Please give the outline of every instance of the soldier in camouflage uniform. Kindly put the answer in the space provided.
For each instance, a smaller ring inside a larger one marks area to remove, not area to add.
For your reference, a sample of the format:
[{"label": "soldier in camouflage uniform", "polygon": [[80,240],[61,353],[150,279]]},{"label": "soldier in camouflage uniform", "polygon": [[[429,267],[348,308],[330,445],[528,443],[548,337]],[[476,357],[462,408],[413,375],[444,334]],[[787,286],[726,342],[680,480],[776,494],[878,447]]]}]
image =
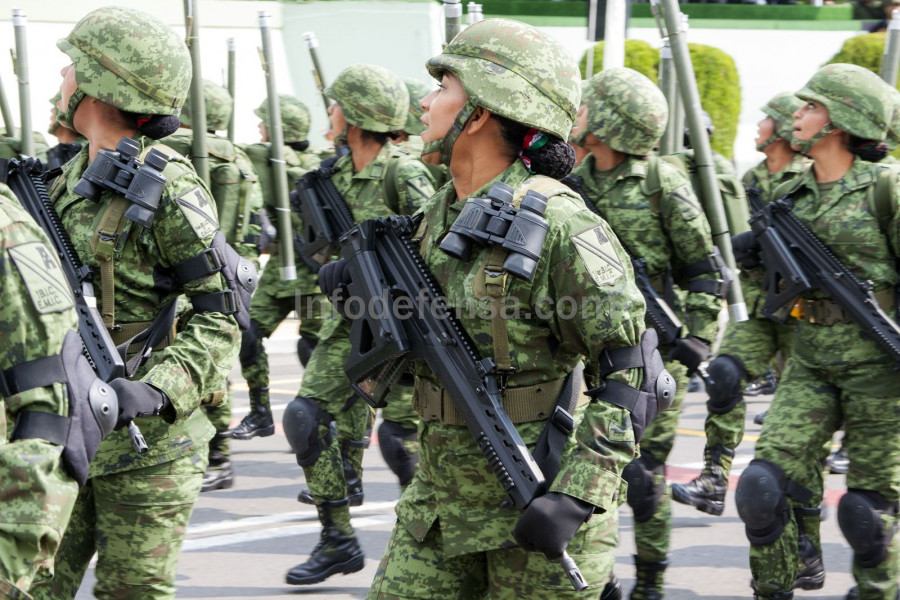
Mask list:
[{"label": "soldier in camouflage uniform", "polygon": [[46,168],[51,169],[60,167],[73,157],[86,142],[85,138],[63,123],[59,122],[59,111],[56,105],[61,96],[59,92],[50,99],[51,107],[48,134],[56,136],[58,144],[48,149]]},{"label": "soldier in camouflage uniform", "polygon": [[[253,262],[258,269],[259,262],[263,198],[259,180],[247,155],[225,137],[218,136],[215,132],[226,129],[232,117],[233,100],[225,88],[209,80],[203,80],[203,87],[206,117],[207,147],[209,160],[210,190],[216,203],[220,231],[225,234],[226,241],[242,256]],[[231,390],[226,390],[222,403],[216,406],[206,405],[202,408],[217,432],[209,444],[209,465],[201,487],[201,492],[230,488],[233,484],[234,474],[230,459],[229,438],[223,435],[231,426]],[[164,139],[163,143],[189,159],[192,153],[193,122],[188,98],[179,116],[182,126],[176,133]]]},{"label": "soldier in camouflage uniform", "polygon": [[[617,537],[618,509],[626,494],[621,470],[635,457],[636,438],[656,409],[656,397],[646,415],[633,415],[617,404],[618,394],[637,382],[643,369],[614,362],[608,372],[599,366],[606,349],[635,346],[644,334],[644,302],[634,285],[628,257],[606,223],[586,208],[580,197],[556,180],[570,171],[575,157],[566,142],[581,97],[577,67],[562,45],[530,26],[506,19],[487,19],[467,28],[426,65],[440,86],[421,102],[426,111],[425,158],[449,165],[453,179],[423,206],[419,250],[481,356],[495,358],[503,385],[505,406],[525,444],[532,450],[555,407],[558,387],[583,359],[589,385],[600,386],[604,377],[608,394],[579,397],[573,428],[561,437],[557,475],[548,474],[548,493],[533,500],[523,512],[501,506],[505,493],[473,437],[450,406],[454,401],[426,365],[416,364],[416,407],[422,416],[419,469],[397,505],[398,520],[368,598],[616,598],[619,590],[610,581]],[[530,189],[548,198],[544,215],[549,227],[532,280],[495,273],[499,260],[488,247],[472,246],[469,260],[457,259],[437,247],[469,198],[483,198],[496,181],[512,186],[518,200]],[[575,592],[556,560],[567,547],[590,587],[588,592]],[[490,317],[493,301],[508,299],[519,309],[517,320]],[[564,297],[579,307],[598,299],[604,316],[588,309],[563,314],[552,309]],[[476,299],[477,311],[461,310]]]},{"label": "soldier in camouflage uniform", "polygon": [[[8,137],[0,137],[0,158],[21,158],[21,138]],[[48,145],[43,135],[38,132],[33,132],[34,156],[46,165]]]},{"label": "soldier in camouflage uniform", "polygon": [[[409,110],[404,127],[394,144],[414,157],[421,157],[423,144],[420,135],[425,128],[421,118],[424,113],[420,105],[420,100],[432,91],[431,87],[416,79],[408,78],[403,80],[409,93]],[[431,173],[435,182],[435,189],[440,188],[450,179],[449,172],[446,166],[424,163]]]},{"label": "soldier in camouflage uniform", "polygon": [[[29,600],[28,590],[38,571],[53,573],[54,557],[74,506],[79,484],[87,476],[87,463],[94,455],[101,436],[111,430],[115,419],[113,409],[106,429],[95,430],[93,438],[87,430],[67,436],[66,422],[70,423],[80,408],[73,403],[88,400],[78,396],[66,382],[72,356],[80,357],[81,343],[74,329],[78,325],[72,295],[53,248],[41,230],[21,207],[9,188],[0,182],[0,271],[4,274],[0,294],[0,370],[0,498],[0,597],[15,600]],[[84,459],[79,468],[70,458],[79,439]],[[47,430],[48,423],[62,422],[63,430],[54,435]],[[61,363],[65,374],[59,378],[55,367]],[[87,362],[82,359],[90,381],[93,377]],[[88,417],[87,424],[93,425],[95,419]]]},{"label": "soldier in camouflage uniform", "polygon": [[[792,352],[757,442],[755,457],[742,474],[734,496],[749,539],[752,583],[756,599],[790,599],[799,564],[798,536],[802,533],[818,555],[822,555],[817,506],[822,502],[821,449],[843,422],[850,461],[846,492],[837,508],[839,525],[854,552],[852,571],[858,585],[847,598],[892,600],[897,597],[900,572],[900,538],[896,536],[900,490],[900,378],[893,361],[833,300],[817,288],[802,293]],[[773,196],[791,195],[794,213],[861,281],[871,281],[878,304],[895,315],[895,288],[900,278],[897,271],[900,192],[895,171],[886,171],[891,187],[890,201],[883,211],[871,206],[870,195],[880,167],[870,163],[886,154],[885,133],[894,108],[890,88],[870,71],[854,65],[833,64],[820,69],[796,95],[807,103],[795,113],[791,146],[815,161],[795,179],[778,187]],[[736,257],[746,265],[760,259],[751,233],[733,238]]]},{"label": "soldier in camouflage uniform", "polygon": [[[343,369],[350,350],[349,323],[331,311],[320,330],[319,343],[312,352],[298,395],[286,408],[284,419],[285,433],[305,474],[309,497],[314,501],[323,527],[320,540],[306,561],[291,569],[285,578],[288,583],[298,585],[317,583],[336,573],[351,573],[364,568],[364,557],[350,522],[348,491],[360,491],[364,438],[372,409],[352,391]],[[325,164],[332,171],[331,180],[350,210],[355,221],[395,214],[411,215],[434,191],[433,180],[422,162],[399,150],[388,141],[405,125],[408,108],[408,91],[399,77],[384,68],[373,65],[357,64],[344,69],[324,92],[334,102],[329,108],[332,137],[337,145],[346,145],[350,152]],[[394,403],[412,405],[412,391],[408,388],[400,388],[388,396],[388,406]],[[400,450],[411,433],[393,429],[383,440]]]},{"label": "soldier in camouflage uniform", "polygon": [[[250,321],[223,298],[227,294],[243,303],[249,292],[229,283],[243,269],[218,230],[214,203],[189,161],[167,148],[170,159],[163,171],[166,181],[153,219],[145,226],[124,217],[132,202],[97,183],[97,200],[87,199],[74,191],[90,161],[125,136],[136,139],[144,155],[156,140],[175,132],[191,78],[191,62],[183,38],[157,18],[132,8],[106,7],[87,14],[57,46],[74,61],[62,70],[60,110],[65,119],[90,142],[64,169],[49,193],[81,260],[100,274],[98,308],[115,344],[127,344],[128,375],[109,382],[119,397],[118,431],[104,439],[90,470],[91,477],[79,492],[71,521],[60,546],[55,577],[32,588],[35,598],[46,600],[75,596],[92,556],[97,552],[95,596],[101,598],[174,599],[175,567],[194,501],[198,495],[207,460],[207,445],[215,431],[199,409],[201,401],[221,388],[238,351],[239,331],[237,320]],[[193,313],[174,337],[164,335],[172,329],[168,310],[182,293],[192,302]],[[150,450],[142,456],[134,451],[125,425],[133,419],[139,424]],[[131,340],[142,331],[160,332],[160,340],[152,352]],[[227,265],[218,268],[196,258],[212,248]]]},{"label": "soldier in camouflage uniform", "polygon": [[[687,484],[671,485],[673,498],[678,502],[695,506],[698,510],[717,516],[722,514],[731,466],[735,451],[743,436],[746,412],[743,391],[748,382],[760,377],[768,370],[779,353],[781,366],[788,359],[793,341],[793,323],[779,324],[765,317],[761,311],[765,297],[762,287],[762,275],[758,270],[741,271],[741,284],[750,313],[750,320],[729,324],[716,356],[708,366],[709,379],[706,390],[709,395],[703,470],[699,476]],[[766,154],[767,158],[744,174],[743,183],[748,188],[757,188],[764,203],[773,200],[772,193],[781,183],[796,178],[807,166],[809,161],[790,147],[794,113],[804,102],[793,94],[785,92],[775,96],[762,109],[766,116],[759,123],[757,150]],[[820,561],[817,568],[812,564],[807,566],[824,578]],[[798,583],[814,585],[818,575]]]},{"label": "soldier in camouflage uniform", "polygon": [[677,338],[659,348],[668,357],[666,368],[674,377],[678,387],[671,407],[656,418],[641,442],[639,457],[626,468],[624,477],[629,482],[628,501],[634,512],[635,521],[637,584],[630,597],[636,600],[661,598],[672,524],[670,500],[665,483],[665,462],[673,446],[677,424],[689,377],[709,353],[709,344],[716,336],[724,289],[719,279],[722,263],[713,244],[709,225],[684,171],[650,154],[664,132],[669,112],[664,96],[650,80],[630,68],[606,69],[591,79],[577,121],[577,143],[591,152],[566,180],[582,193],[587,204],[598,212],[610,225],[632,258],[645,260],[647,273],[659,296],[668,300],[684,325]]},{"label": "soldier in camouflage uniform", "polygon": [[[263,342],[293,310],[297,309],[300,320],[298,354],[301,364],[305,367],[313,348],[317,344],[323,311],[329,311],[327,302],[318,289],[315,274],[298,260],[296,281],[282,281],[278,267],[280,263],[279,244],[294,242],[282,240],[272,243],[275,230],[272,224],[277,223],[275,187],[270,166],[269,124],[266,100],[253,112],[260,120],[261,141],[243,147],[260,179],[264,201],[265,216],[260,247],[269,247],[270,261],[260,277],[260,284],[251,305],[251,328],[243,334],[240,356],[241,369],[249,389],[250,411],[236,427],[226,432],[225,436],[241,440],[271,436],[275,430],[269,395],[269,363]],[[300,101],[290,95],[279,95],[284,145],[283,149],[288,177],[288,191],[292,190],[296,179],[319,164],[319,157],[307,151],[310,120],[308,108]],[[299,215],[291,214],[295,233],[302,233]]]}]

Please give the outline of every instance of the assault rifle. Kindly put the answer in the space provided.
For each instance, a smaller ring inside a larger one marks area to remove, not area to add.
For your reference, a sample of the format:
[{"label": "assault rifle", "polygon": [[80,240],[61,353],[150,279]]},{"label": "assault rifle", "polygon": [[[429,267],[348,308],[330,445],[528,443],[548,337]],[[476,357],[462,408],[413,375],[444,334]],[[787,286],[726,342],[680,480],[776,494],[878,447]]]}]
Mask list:
[{"label": "assault rifle", "polygon": [[[0,160],[0,180],[9,186],[24,208],[44,231],[59,257],[62,268],[73,294],[78,321],[78,329],[84,348],[84,353],[99,378],[106,382],[125,375],[124,362],[109,334],[98,312],[93,286],[93,274],[90,267],[83,264],[54,207],[42,179],[43,167],[39,161],[33,158]],[[139,454],[144,454],[149,450],[138,427],[132,422],[128,426],[132,444]]]},{"label": "assault rifle", "polygon": [[352,213],[330,178],[332,173],[331,163],[305,174],[297,180],[296,187],[297,194],[292,196],[294,201],[293,210],[300,213],[303,224],[303,231],[300,252],[304,260],[316,273],[321,262],[316,261],[316,257],[322,257],[331,253],[331,249],[336,247],[342,236],[355,225]]},{"label": "assault rifle", "polygon": [[[351,351],[344,368],[352,385],[372,406],[383,406],[384,397],[411,360],[424,360],[449,393],[458,411],[506,493],[503,506],[522,510],[547,490],[545,477],[503,408],[501,392],[495,377],[495,361],[491,358],[482,358],[450,307],[411,239],[417,224],[411,217],[394,216],[365,221],[349,230],[339,241],[352,281],[349,285],[348,298],[361,300],[367,310],[351,324]],[[587,586],[577,566],[564,551],[559,561],[576,590]],[[375,310],[376,303],[381,303],[380,310]]]},{"label": "assault rifle", "polygon": [[646,321],[657,331],[660,344],[669,344],[681,336],[681,331],[683,324],[666,301],[656,291],[653,287],[647,271],[646,262],[644,258],[632,258],[631,260],[634,270],[636,286],[644,297],[646,305]]},{"label": "assault rifle", "polygon": [[[781,315],[787,312],[801,293],[814,288],[822,290],[870,337],[896,361],[900,362],[900,328],[878,304],[870,281],[860,281],[792,211],[794,201],[787,195],[760,208],[750,219],[751,228],[762,249],[765,274],[763,289],[768,293],[762,309],[763,314],[774,320],[783,322]],[[759,206],[758,194],[753,199],[754,205]]]}]

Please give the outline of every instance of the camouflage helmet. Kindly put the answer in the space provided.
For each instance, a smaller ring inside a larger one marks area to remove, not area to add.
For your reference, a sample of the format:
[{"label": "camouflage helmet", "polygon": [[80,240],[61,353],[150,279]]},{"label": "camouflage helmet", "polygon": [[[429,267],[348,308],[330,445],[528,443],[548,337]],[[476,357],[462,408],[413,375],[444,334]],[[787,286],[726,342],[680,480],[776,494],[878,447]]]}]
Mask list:
[{"label": "camouflage helmet", "polygon": [[422,122],[421,118],[424,112],[419,103],[420,99],[432,92],[432,88],[416,79],[406,78],[404,82],[409,93],[409,108],[406,120],[406,124],[403,129],[406,132],[413,135],[418,135],[427,128]]},{"label": "camouflage helmet", "polygon": [[347,123],[368,131],[379,132],[387,132],[401,130],[405,127],[409,110],[409,91],[401,78],[383,67],[367,64],[355,64],[341,71],[331,85],[324,90],[325,95],[340,105]]},{"label": "camouflage helmet", "polygon": [[57,105],[58,102],[61,98],[61,92],[58,92],[49,100],[52,106],[52,113],[54,117],[51,122],[47,132],[53,136],[60,125],[59,120],[60,116]]},{"label": "camouflage helmet", "polygon": [[[294,142],[305,141],[308,137],[310,126],[310,113],[306,105],[294,96],[284,94],[280,94],[279,99],[281,114],[283,136],[284,142]],[[254,110],[254,114],[263,121],[267,130],[270,129],[268,114],[268,100],[264,100],[260,106]]]},{"label": "camouflage helmet", "polygon": [[[121,110],[146,115],[173,115],[178,113],[186,98],[192,76],[191,58],[183,39],[173,29],[155,17],[135,9],[116,6],[108,6],[90,12],[77,23],[69,35],[57,42],[57,47],[72,59],[78,91]],[[75,111],[70,99],[70,107],[67,113]]]},{"label": "camouflage helmet", "polygon": [[892,87],[892,98],[894,102],[894,106],[891,119],[886,134],[886,141],[890,149],[893,150],[900,146],[900,92]]},{"label": "camouflage helmet", "polygon": [[[203,79],[203,89],[206,118],[206,130],[211,131],[217,131],[227,129],[232,115],[234,102],[228,90],[212,81]],[[192,128],[192,118],[189,97],[183,107],[179,117],[182,124]]]},{"label": "camouflage helmet", "polygon": [[668,107],[664,95],[647,77],[632,69],[623,66],[604,70],[591,78],[584,104],[588,106],[587,126],[583,134],[592,133],[612,149],[623,153],[642,156],[650,153],[665,131],[668,117]]},{"label": "camouflage helmet", "polygon": [[804,105],[804,102],[794,94],[790,92],[781,92],[768,101],[766,105],[761,108],[762,112],[775,121],[775,135],[789,142],[791,140],[793,129],[794,113]]},{"label": "camouflage helmet", "polygon": [[894,105],[890,87],[874,73],[860,66],[842,63],[827,65],[816,72],[806,84],[796,95],[802,100],[817,102],[825,106],[828,111],[831,123],[837,128],[862,139],[878,141],[884,140],[886,130],[892,116]]},{"label": "camouflage helmet", "polygon": [[562,44],[532,26],[510,19],[486,19],[464,29],[443,50],[441,54],[427,61],[426,68],[433,77],[439,80],[444,72],[450,72],[459,79],[470,101],[508,119],[551,134],[563,140],[567,139],[579,106],[581,91],[581,80],[577,65]]}]

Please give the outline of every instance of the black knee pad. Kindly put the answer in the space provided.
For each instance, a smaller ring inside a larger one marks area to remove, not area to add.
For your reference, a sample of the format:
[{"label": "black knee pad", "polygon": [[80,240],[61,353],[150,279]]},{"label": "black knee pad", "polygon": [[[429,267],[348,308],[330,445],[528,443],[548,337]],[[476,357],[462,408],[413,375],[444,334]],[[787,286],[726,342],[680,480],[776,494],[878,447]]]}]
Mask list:
[{"label": "black knee pad", "polygon": [[[333,416],[322,410],[314,399],[301,396],[297,396],[286,406],[283,418],[283,423],[285,434],[290,445],[296,456],[298,464],[302,467],[310,466],[315,463],[322,451],[330,445],[334,432]],[[329,425],[325,435],[320,434],[321,425]]]},{"label": "black knee pad", "polygon": [[299,337],[297,344],[297,352],[300,363],[305,368],[310,358],[313,351],[317,345],[318,340],[304,337]]},{"label": "black knee pad", "polygon": [[[659,462],[649,454],[645,453],[627,465],[623,471],[623,478],[628,483],[627,502],[633,511],[635,522],[642,523],[648,521],[653,515],[666,488],[665,479],[665,465]],[[659,483],[655,482],[657,475],[661,476]]]},{"label": "black knee pad", "polygon": [[715,414],[724,414],[733,410],[743,397],[743,390],[742,379],[746,377],[746,372],[741,361],[735,357],[728,355],[722,355],[716,357],[709,365],[707,371],[710,379],[707,383],[707,392],[709,396],[707,407],[709,412]]},{"label": "black knee pad", "polygon": [[882,520],[882,515],[896,515],[898,507],[896,502],[890,503],[877,491],[850,489],[840,500],[838,508],[838,520],[841,531],[854,551],[854,559],[863,568],[875,567],[883,562],[888,552],[891,541],[895,533],[895,528],[886,529]]},{"label": "black knee pad", "polygon": [[412,480],[418,461],[418,453],[411,453],[403,442],[416,439],[418,430],[403,428],[399,422],[385,420],[380,425],[377,432],[380,450],[383,458],[391,470],[398,478],[401,486],[405,486]]},{"label": "black knee pad", "polygon": [[239,361],[242,368],[246,368],[258,362],[260,356],[262,352],[262,334],[260,324],[255,320],[251,319],[249,329],[242,331],[241,345],[239,353]]},{"label": "black knee pad", "polygon": [[764,460],[754,459],[741,475],[736,490],[735,499],[740,518],[745,524],[745,532],[749,541],[755,545],[764,545],[772,543],[781,535],[790,519],[790,507],[784,491],[787,476],[778,465]]}]

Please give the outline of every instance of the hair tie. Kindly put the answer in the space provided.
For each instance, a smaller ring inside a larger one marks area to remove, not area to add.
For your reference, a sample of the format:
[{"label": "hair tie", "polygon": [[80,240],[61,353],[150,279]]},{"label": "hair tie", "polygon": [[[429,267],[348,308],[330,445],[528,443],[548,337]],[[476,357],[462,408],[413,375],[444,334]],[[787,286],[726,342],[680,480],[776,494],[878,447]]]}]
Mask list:
[{"label": "hair tie", "polygon": [[523,140],[522,147],[517,154],[519,158],[530,173],[534,173],[531,168],[532,161],[528,157],[524,156],[525,152],[537,150],[545,146],[550,138],[544,133],[534,128],[529,128]]},{"label": "hair tie", "polygon": [[148,116],[142,117],[137,118],[136,123],[139,130],[141,128],[153,118],[153,114]]}]

